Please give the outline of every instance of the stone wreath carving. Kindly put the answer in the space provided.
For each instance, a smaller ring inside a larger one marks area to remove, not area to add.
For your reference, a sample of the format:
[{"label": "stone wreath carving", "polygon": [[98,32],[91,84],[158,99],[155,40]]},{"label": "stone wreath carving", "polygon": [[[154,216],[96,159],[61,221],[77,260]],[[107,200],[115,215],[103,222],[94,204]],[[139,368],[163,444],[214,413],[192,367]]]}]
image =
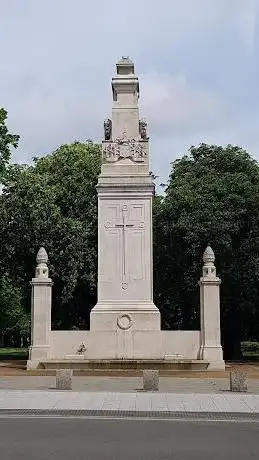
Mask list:
[{"label": "stone wreath carving", "polygon": [[122,138],[118,138],[110,142],[104,142],[102,150],[103,161],[111,163],[116,162],[122,159],[129,159],[134,162],[141,163],[145,162],[147,156],[147,152],[144,145],[138,141],[133,138],[127,138],[129,139]]},{"label": "stone wreath carving", "polygon": [[117,318],[117,323],[118,327],[122,330],[127,330],[131,328],[133,321],[131,315],[127,314],[123,314]]}]

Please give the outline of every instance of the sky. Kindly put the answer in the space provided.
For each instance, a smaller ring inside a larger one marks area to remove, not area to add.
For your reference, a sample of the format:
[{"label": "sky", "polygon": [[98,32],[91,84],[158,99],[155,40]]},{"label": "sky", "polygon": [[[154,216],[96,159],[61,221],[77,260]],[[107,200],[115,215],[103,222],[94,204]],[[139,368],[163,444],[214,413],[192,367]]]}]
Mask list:
[{"label": "sky", "polygon": [[30,163],[33,157],[45,155],[55,150],[61,144],[90,139],[99,142],[103,136],[103,120],[110,116],[112,103],[111,79],[115,72],[115,64],[122,56],[129,56],[134,61],[140,84],[140,100],[141,116],[147,120],[150,139],[151,168],[162,183],[166,181],[170,172],[172,161],[186,153],[189,147],[203,142],[224,145],[231,143],[243,147],[259,160],[259,26],[259,0],[50,0],[0,0],[0,103],[8,112],[8,126],[10,131],[21,136],[19,147],[14,153],[12,160],[21,163]]}]

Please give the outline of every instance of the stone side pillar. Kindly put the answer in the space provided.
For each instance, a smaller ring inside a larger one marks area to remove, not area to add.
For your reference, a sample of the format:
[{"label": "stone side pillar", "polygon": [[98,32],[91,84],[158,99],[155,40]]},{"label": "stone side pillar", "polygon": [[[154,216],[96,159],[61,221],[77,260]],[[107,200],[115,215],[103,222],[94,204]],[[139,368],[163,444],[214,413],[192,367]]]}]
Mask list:
[{"label": "stone side pillar", "polygon": [[221,343],[220,316],[220,286],[221,280],[216,274],[216,268],[214,264],[215,260],[215,256],[212,249],[209,245],[205,251],[203,257],[203,261],[204,263],[202,272],[203,272],[199,282],[200,288],[200,304],[201,326],[201,339],[200,358],[209,362],[209,370],[215,369],[216,370],[225,369],[225,364],[223,359],[223,355]]},{"label": "stone side pillar", "polygon": [[49,277],[47,262],[48,262],[48,256],[45,249],[41,247],[36,257],[37,264],[35,274],[35,278],[32,279],[31,283],[32,287],[31,308],[31,346],[29,350],[29,360],[27,363],[27,369],[37,368],[40,362],[40,361],[48,359],[50,355],[50,343],[51,321],[51,313],[52,281]]}]

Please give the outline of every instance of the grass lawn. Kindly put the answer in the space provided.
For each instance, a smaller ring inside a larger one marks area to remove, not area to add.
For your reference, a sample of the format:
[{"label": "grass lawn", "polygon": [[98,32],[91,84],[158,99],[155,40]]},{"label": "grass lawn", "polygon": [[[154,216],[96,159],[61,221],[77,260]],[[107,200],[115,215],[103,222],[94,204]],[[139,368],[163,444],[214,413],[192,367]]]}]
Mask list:
[{"label": "grass lawn", "polygon": [[7,360],[26,360],[28,357],[28,349],[26,348],[0,348],[0,361]]}]

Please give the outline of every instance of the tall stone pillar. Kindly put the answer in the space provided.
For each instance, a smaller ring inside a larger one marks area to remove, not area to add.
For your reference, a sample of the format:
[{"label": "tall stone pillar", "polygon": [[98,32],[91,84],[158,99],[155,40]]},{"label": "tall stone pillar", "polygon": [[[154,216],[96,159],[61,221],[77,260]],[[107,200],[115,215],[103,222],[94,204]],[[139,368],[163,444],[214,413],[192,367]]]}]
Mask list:
[{"label": "tall stone pillar", "polygon": [[210,362],[209,369],[224,369],[225,367],[221,343],[220,316],[220,285],[221,281],[216,274],[216,268],[214,264],[215,260],[215,256],[212,249],[209,245],[205,251],[203,257],[203,261],[204,263],[202,271],[203,272],[199,282],[200,288],[200,305],[201,327],[201,338],[200,359],[202,359]]},{"label": "tall stone pillar", "polygon": [[[89,357],[131,358],[135,356],[142,356],[137,344],[137,331],[160,331],[160,313],[153,302],[152,222],[152,201],[154,193],[154,186],[149,171],[149,140],[147,134],[146,122],[139,119],[138,101],[139,97],[139,84],[132,61],[124,56],[116,65],[117,72],[112,81],[112,93],[113,99],[112,118],[104,121],[104,139],[102,143],[102,165],[97,187],[98,197],[98,302],[91,312],[90,321]],[[102,332],[97,347],[93,332]],[[106,341],[106,345],[101,346],[100,341]]]},{"label": "tall stone pillar", "polygon": [[45,360],[49,358],[50,352],[51,315],[51,311],[52,281],[49,277],[47,262],[48,262],[48,256],[45,249],[42,246],[38,252],[36,260],[37,264],[35,274],[35,278],[32,279],[31,283],[32,287],[31,306],[31,346],[29,352],[29,360],[27,363],[27,368],[30,369],[37,368],[41,360]]}]

